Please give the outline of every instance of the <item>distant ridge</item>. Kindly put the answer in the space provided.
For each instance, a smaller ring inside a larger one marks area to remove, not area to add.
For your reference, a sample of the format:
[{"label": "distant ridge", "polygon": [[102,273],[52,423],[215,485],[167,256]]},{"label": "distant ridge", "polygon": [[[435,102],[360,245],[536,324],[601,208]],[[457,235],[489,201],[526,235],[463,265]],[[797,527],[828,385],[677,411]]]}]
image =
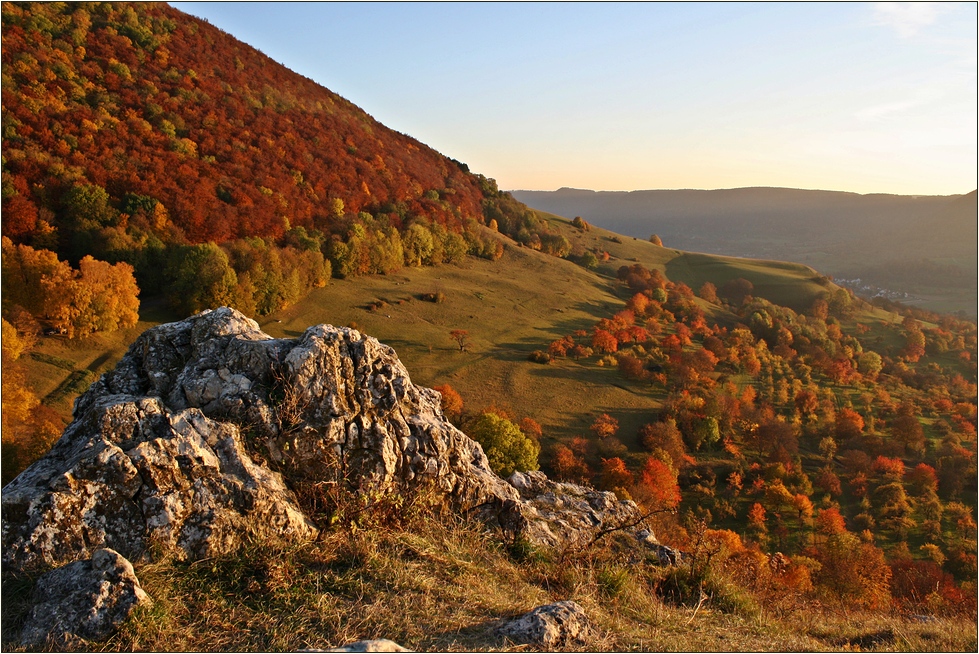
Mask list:
[{"label": "distant ridge", "polygon": [[[580,216],[589,222],[617,232],[645,239],[656,232],[669,247],[711,253],[799,261],[839,278],[860,279],[888,289],[926,296],[953,288],[975,292],[977,273],[977,191],[952,196],[917,196],[766,187],[702,190],[597,191],[564,187],[556,191],[512,191],[513,196],[533,208],[567,216]],[[957,301],[956,307],[975,313],[975,295],[966,302]]]}]

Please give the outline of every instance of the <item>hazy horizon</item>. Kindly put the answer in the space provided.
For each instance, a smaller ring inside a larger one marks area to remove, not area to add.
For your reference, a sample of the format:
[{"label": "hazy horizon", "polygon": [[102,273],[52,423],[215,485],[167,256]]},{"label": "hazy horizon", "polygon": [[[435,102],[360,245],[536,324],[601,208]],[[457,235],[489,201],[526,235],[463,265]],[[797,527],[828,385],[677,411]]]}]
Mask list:
[{"label": "hazy horizon", "polygon": [[566,190],[573,191],[582,191],[598,193],[631,193],[651,191],[727,191],[753,189],[768,189],[827,192],[832,193],[848,193],[858,195],[897,195],[913,197],[949,197],[964,196],[977,191],[976,187],[966,192],[952,193],[938,193],[934,194],[871,192],[865,193],[827,188],[813,188],[759,185],[716,188],[680,187],[666,188],[607,189],[599,189],[565,186],[552,189],[542,189],[520,188],[504,189],[510,192],[532,192],[553,193]]}]

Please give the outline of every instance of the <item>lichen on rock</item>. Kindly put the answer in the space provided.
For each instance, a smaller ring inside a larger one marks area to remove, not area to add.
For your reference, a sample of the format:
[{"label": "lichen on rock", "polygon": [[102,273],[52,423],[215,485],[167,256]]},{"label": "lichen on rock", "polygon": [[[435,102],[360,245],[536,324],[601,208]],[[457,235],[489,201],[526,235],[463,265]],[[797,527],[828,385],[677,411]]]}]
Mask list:
[{"label": "lichen on rock", "polygon": [[40,600],[34,607],[21,632],[21,643],[28,646],[48,643],[57,648],[80,639],[97,640],[105,637],[125,621],[137,606],[152,605],[152,600],[142,589],[130,562],[112,549],[100,549],[95,551],[91,559],[72,563],[47,573],[37,580],[35,591]]},{"label": "lichen on rock", "polygon": [[591,628],[585,611],[579,604],[571,600],[566,600],[538,607],[527,613],[507,621],[497,627],[497,632],[506,638],[517,643],[538,646],[548,650],[585,641]]}]

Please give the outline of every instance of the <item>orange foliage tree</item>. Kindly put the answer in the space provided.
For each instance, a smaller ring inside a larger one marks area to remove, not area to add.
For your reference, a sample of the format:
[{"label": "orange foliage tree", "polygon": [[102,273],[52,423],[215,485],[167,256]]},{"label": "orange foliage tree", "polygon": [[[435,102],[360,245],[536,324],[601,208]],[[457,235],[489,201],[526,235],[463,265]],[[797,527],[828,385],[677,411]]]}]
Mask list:
[{"label": "orange foliage tree", "polygon": [[444,385],[433,387],[437,391],[441,394],[441,407],[445,415],[451,419],[456,419],[461,415],[464,405],[461,395],[449,385]]},{"label": "orange foliage tree", "polygon": [[566,481],[581,483],[585,483],[591,476],[591,471],[584,458],[565,445],[557,444],[554,449],[552,455],[551,468],[556,478]]},{"label": "orange foliage tree", "polygon": [[618,432],[619,424],[617,420],[611,416],[603,413],[591,424],[591,429],[599,438],[604,439],[614,436]]},{"label": "orange foliage tree", "polygon": [[636,500],[645,503],[649,509],[671,509],[677,506],[681,498],[676,471],[662,461],[653,456],[649,456],[639,474],[639,478],[634,488],[633,495]]},{"label": "orange foliage tree", "polygon": [[634,478],[631,472],[627,468],[624,461],[618,457],[614,457],[609,459],[602,459],[600,478],[602,488],[615,492],[622,499],[631,499],[628,489],[634,485]]}]

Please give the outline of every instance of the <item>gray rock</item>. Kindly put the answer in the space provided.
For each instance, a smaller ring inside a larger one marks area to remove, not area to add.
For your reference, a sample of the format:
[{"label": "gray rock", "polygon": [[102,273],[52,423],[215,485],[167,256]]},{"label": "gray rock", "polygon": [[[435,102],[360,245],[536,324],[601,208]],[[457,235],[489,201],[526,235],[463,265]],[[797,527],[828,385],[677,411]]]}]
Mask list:
[{"label": "gray rock", "polygon": [[619,528],[637,522],[641,516],[638,506],[630,500],[621,501],[612,493],[574,484],[551,481],[542,471],[516,472],[507,480],[519,492],[521,501],[517,506],[523,520],[521,533],[534,543],[557,547],[579,547],[587,544],[600,532]]},{"label": "gray rock", "polygon": [[683,562],[683,553],[679,550],[659,543],[654,534],[648,529],[644,529],[636,532],[636,537],[642,546],[651,551],[657,558],[659,564],[665,566],[676,566]]},{"label": "gray rock", "polygon": [[154,545],[173,551],[178,558],[197,559],[235,551],[248,538],[300,541],[316,537],[316,530],[283,480],[344,483],[352,491],[398,491],[422,489],[443,495],[457,510],[470,511],[539,545],[559,547],[585,544],[600,530],[628,523],[639,515],[634,503],[617,501],[613,494],[548,480],[542,473],[515,474],[508,483],[493,473],[481,447],[444,419],[438,392],[415,386],[393,349],[353,329],[323,325],[311,327],[298,339],[273,339],[238,311],[222,308],[148,330],[135,341],[118,365],[75,401],[73,421],[51,451],[3,489],[3,564],[19,568],[70,563],[107,546],[132,559]]},{"label": "gray rock", "polygon": [[234,551],[247,538],[303,540],[317,535],[280,476],[262,463],[268,457],[292,479],[342,480],[355,490],[391,490],[427,487],[447,495],[458,508],[470,509],[501,500],[518,498],[518,492],[491,471],[482,448],[445,420],[436,391],[415,387],[392,349],[351,329],[319,325],[294,340],[273,339],[260,331],[257,324],[236,311],[223,308],[148,330],[136,340],[114,370],[102,376],[75,404],[73,421],[51,451],[3,489],[3,564],[21,567],[64,564],[90,555],[96,548],[111,547],[130,557],[139,556],[151,542],[173,550],[179,558],[195,559]]},{"label": "gray rock", "polygon": [[142,589],[130,562],[112,549],[99,549],[94,552],[91,560],[75,562],[45,574],[37,582],[35,593],[39,599],[22,631],[21,640],[24,645],[65,644],[77,639],[96,640],[104,638],[125,621],[138,605],[152,605],[152,601]]},{"label": "gray rock", "polygon": [[316,529],[306,520],[280,475],[256,464],[246,451],[239,427],[210,420],[197,409],[168,411],[158,399],[113,395],[90,402],[84,414],[76,417],[51,452],[11,482],[3,491],[3,564],[24,567],[64,564],[93,554],[98,548],[109,547],[130,558],[141,556],[151,541],[173,551],[176,557],[193,559],[235,551],[247,537],[305,539],[315,537]]},{"label": "gray rock", "polygon": [[588,619],[582,607],[574,601],[566,600],[538,607],[528,613],[508,621],[497,628],[499,634],[517,643],[536,645],[549,649],[578,642],[584,642],[590,631]]},{"label": "gray rock", "polygon": [[407,652],[412,651],[403,647],[397,643],[388,639],[375,639],[358,641],[341,646],[341,647],[323,650],[303,650],[307,652],[342,652],[357,653],[380,652]]}]

